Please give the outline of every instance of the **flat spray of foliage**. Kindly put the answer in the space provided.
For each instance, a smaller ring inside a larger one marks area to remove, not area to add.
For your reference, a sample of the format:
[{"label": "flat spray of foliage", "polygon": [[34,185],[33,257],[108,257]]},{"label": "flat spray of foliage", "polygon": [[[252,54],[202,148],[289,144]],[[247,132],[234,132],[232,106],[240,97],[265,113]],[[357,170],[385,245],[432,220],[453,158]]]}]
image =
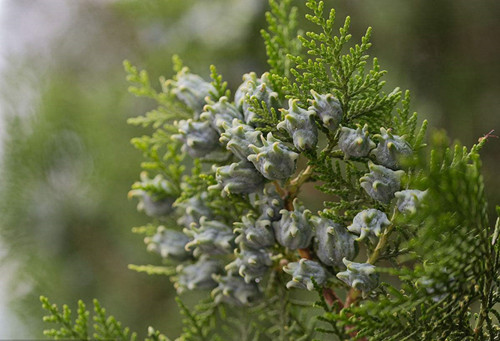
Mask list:
[{"label": "flat spray of foliage", "polygon": [[[170,80],[161,79],[162,91],[154,90],[146,73],[125,62],[132,93],[156,100],[160,107],[129,122],[151,128],[152,134],[133,139],[133,144],[145,154],[144,172],[129,194],[139,199],[138,208],[153,218],[151,224],[133,230],[144,234],[148,250],[158,253],[164,261],[162,265],[130,265],[133,270],[170,277],[180,295],[177,300],[184,319],[184,330],[177,340],[499,340],[500,268],[499,219],[493,227],[487,215],[479,153],[489,136],[482,137],[471,149],[450,143],[443,133],[434,133],[428,145],[424,142],[426,121],[417,126],[417,115],[410,112],[410,95],[397,89],[385,93],[383,75],[377,60],[369,60],[371,28],[358,44],[351,43],[349,16],[335,34],[335,10],[325,13],[323,2],[308,0],[306,18],[318,28],[297,37],[297,9],[290,6],[290,1],[270,1],[267,30],[262,31],[271,70],[261,76],[249,72],[233,95],[212,65],[210,83],[191,73],[178,58],[174,58],[176,75]],[[134,335],[111,317],[95,302],[94,333],[89,333],[88,313],[80,302],[75,323],[66,306],[61,313],[43,297],[43,306],[50,314],[45,321],[59,323],[61,329],[45,331],[47,335],[60,338],[134,340]],[[330,197],[319,213],[307,209],[310,194],[296,198],[306,182]],[[182,295],[192,290],[206,291],[206,300],[191,308],[182,302]],[[167,339],[151,328],[148,340]]]}]

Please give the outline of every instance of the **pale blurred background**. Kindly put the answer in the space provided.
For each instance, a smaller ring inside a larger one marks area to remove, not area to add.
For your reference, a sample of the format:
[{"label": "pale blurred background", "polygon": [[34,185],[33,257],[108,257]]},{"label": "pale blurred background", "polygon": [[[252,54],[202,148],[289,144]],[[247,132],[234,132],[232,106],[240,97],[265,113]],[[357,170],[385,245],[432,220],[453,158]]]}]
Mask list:
[{"label": "pale blurred background", "polygon": [[[193,71],[207,77],[209,64],[215,64],[234,89],[244,73],[253,70],[259,73],[266,70],[264,49],[258,30],[264,27],[265,0],[100,0],[0,0],[0,132],[1,136],[0,227],[0,338],[42,337],[41,310],[38,298],[42,293],[58,304],[69,303],[73,308],[80,297],[89,304],[94,296],[120,320],[143,336],[149,324],[173,338],[181,327],[173,291],[167,278],[147,276],[127,270],[127,264],[159,263],[159,258],[146,252],[141,237],[131,233],[131,228],[149,220],[135,211],[135,202],[127,201],[126,194],[139,173],[140,154],[129,143],[130,138],[143,133],[141,129],[126,125],[126,119],[151,109],[153,104],[128,94],[121,63],[125,59],[148,70],[154,79],[161,75],[171,76],[171,55],[177,53]],[[368,25],[374,27],[372,55],[378,56],[382,66],[388,70],[388,86],[412,89],[413,109],[430,120],[433,127],[446,128],[451,136],[469,145],[492,129],[500,130],[500,2],[492,0],[473,2],[465,0],[337,0],[325,2],[337,8],[340,21],[348,12],[352,17],[352,32],[356,41]],[[483,152],[486,188],[491,204],[500,203],[500,140],[492,139]]]}]

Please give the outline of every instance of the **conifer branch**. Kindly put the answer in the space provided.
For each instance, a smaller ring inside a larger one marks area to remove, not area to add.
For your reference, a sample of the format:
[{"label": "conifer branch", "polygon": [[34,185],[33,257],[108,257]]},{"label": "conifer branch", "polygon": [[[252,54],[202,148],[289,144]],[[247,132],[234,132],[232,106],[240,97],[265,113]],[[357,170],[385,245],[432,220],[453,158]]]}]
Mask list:
[{"label": "conifer branch", "polygon": [[[154,89],[147,73],[124,62],[131,93],[157,101],[158,108],[129,122],[154,129],[151,135],[133,139],[133,144],[147,157],[141,179],[133,185],[130,196],[138,199],[138,209],[150,216],[153,222],[134,231],[146,234],[147,248],[160,256],[165,265],[129,266],[136,271],[170,276],[179,295],[188,290],[205,290],[210,299],[190,308],[177,297],[184,327],[180,340],[256,340],[261,339],[307,340],[320,333],[347,339],[385,341],[441,339],[473,340],[494,339],[498,335],[500,271],[499,221],[493,230],[489,226],[479,152],[493,132],[484,135],[473,147],[451,146],[444,135],[434,135],[428,150],[424,150],[427,121],[417,128],[418,114],[410,112],[410,92],[384,91],[384,74],[376,58],[369,64],[371,27],[358,43],[351,43],[350,16],[335,30],[335,10],[325,11],[324,1],[308,0],[306,18],[316,30],[297,35],[296,10],[290,0],[270,1],[267,30],[262,31],[270,70],[260,76],[252,72],[244,75],[233,96],[214,66],[210,67],[211,81],[194,74],[175,57],[173,79],[160,79],[161,90]],[[45,321],[59,323],[60,329],[47,331],[47,336],[88,338],[86,308],[80,303],[75,323],[67,306],[60,312],[43,298],[42,305],[50,312]],[[95,338],[135,339],[135,335],[107,314],[95,301]],[[329,196],[320,212],[312,212],[298,194],[306,182],[315,182],[316,189]],[[324,309],[321,314],[292,298],[289,289],[317,291],[318,301],[309,305]],[[167,340],[152,329],[148,340]],[[307,166],[297,170],[298,159],[307,161]],[[326,327],[315,327],[316,320]]]}]

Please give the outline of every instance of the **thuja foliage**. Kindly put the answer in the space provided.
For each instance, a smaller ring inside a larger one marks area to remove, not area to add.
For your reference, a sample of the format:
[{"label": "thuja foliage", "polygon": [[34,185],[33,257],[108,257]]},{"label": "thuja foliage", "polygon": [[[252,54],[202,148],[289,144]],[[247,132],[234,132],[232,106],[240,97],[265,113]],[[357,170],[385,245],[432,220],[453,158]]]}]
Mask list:
[{"label": "thuja foliage", "polygon": [[[175,74],[171,80],[161,79],[161,91],[154,89],[146,73],[125,62],[131,93],[157,100],[158,108],[129,122],[152,128],[152,134],[133,139],[133,144],[145,154],[144,171],[129,194],[139,200],[138,208],[153,219],[150,224],[133,230],[145,234],[147,249],[161,255],[162,265],[131,265],[136,271],[169,276],[179,294],[178,303],[185,322],[180,340],[335,340],[499,340],[500,271],[499,218],[493,226],[487,214],[479,152],[488,139],[486,135],[470,148],[450,144],[444,133],[436,133],[425,143],[426,121],[419,125],[416,113],[410,113],[410,92],[384,90],[384,73],[376,59],[369,60],[370,28],[357,44],[351,42],[348,16],[337,31],[334,9],[326,13],[323,1],[307,0],[307,18],[317,30],[297,35],[297,10],[287,1],[271,1],[267,21],[270,27],[262,32],[271,69],[264,74],[246,73],[240,86],[233,93],[212,65],[211,80],[204,80],[174,58]],[[61,323],[62,329],[47,331],[50,336],[87,339],[87,313],[80,302],[76,322],[72,323],[67,307],[60,312],[43,298],[44,307],[52,314],[46,320]],[[95,338],[134,338],[112,318],[106,319],[103,311],[96,302]],[[313,194],[297,196],[308,182],[331,198],[318,213],[308,209]],[[206,292],[206,300],[192,308],[184,304],[181,297],[192,290]],[[158,332],[150,331],[150,338],[160,337]]]},{"label": "thuja foliage", "polygon": [[[64,305],[61,310],[54,304],[50,304],[47,298],[42,296],[41,298],[42,306],[49,314],[43,318],[44,322],[57,324],[60,329],[49,329],[44,331],[44,335],[57,339],[71,339],[86,340],[90,339],[97,340],[108,340],[135,341],[137,337],[136,333],[131,332],[129,328],[123,326],[112,316],[107,316],[105,309],[101,307],[98,301],[94,299],[94,314],[89,322],[90,313],[86,308],[85,304],[81,301],[78,302],[77,314],[74,320],[72,318],[72,312],[68,306]],[[150,327],[148,330],[148,337],[144,340],[149,341],[167,341],[168,339],[157,331]]]}]

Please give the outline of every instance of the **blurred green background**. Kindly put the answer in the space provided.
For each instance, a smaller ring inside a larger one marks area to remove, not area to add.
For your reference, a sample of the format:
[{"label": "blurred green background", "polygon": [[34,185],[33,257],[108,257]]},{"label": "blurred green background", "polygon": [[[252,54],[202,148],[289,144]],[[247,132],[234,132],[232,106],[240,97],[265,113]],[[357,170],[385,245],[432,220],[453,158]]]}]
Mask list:
[{"label": "blurred green background", "polygon": [[[37,297],[43,293],[56,303],[74,303],[80,298],[87,302],[95,297],[120,320],[143,336],[148,325],[153,325],[169,336],[176,336],[180,323],[171,285],[167,278],[146,276],[127,269],[127,264],[159,263],[159,258],[146,252],[141,237],[130,233],[131,227],[146,223],[149,219],[135,211],[135,203],[125,198],[130,186],[139,176],[141,156],[129,143],[130,138],[145,133],[141,129],[126,125],[126,119],[151,109],[155,104],[128,94],[121,62],[126,59],[150,72],[152,80],[161,75],[171,76],[171,55],[177,53],[192,70],[207,78],[209,65],[214,63],[234,90],[244,73],[252,70],[260,73],[266,70],[264,47],[258,31],[265,26],[266,0],[131,0],[115,1],[81,0],[0,0],[0,94],[2,150],[0,192],[0,258],[0,338],[40,337],[42,311]],[[339,0],[326,2],[328,7],[335,7],[340,22],[348,13],[352,18],[352,33],[356,41],[369,25],[374,27],[372,55],[377,56],[388,73],[388,86],[412,89],[413,109],[429,120],[432,127],[445,128],[451,137],[469,145],[492,129],[500,130],[500,19],[500,2],[486,0],[479,2],[463,0]],[[486,190],[491,204],[500,203],[500,140],[492,139],[483,150]]]}]

